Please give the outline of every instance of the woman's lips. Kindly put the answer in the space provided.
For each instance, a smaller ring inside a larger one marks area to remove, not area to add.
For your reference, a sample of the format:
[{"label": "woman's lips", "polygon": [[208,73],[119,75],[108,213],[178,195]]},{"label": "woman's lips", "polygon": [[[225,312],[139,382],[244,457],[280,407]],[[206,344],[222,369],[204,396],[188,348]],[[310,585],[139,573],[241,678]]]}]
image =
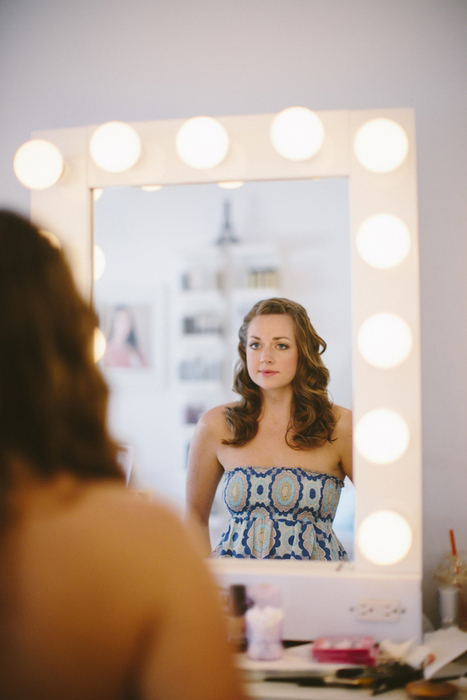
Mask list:
[{"label": "woman's lips", "polygon": [[265,376],[271,376],[277,374],[277,371],[269,370],[260,370],[260,373]]}]

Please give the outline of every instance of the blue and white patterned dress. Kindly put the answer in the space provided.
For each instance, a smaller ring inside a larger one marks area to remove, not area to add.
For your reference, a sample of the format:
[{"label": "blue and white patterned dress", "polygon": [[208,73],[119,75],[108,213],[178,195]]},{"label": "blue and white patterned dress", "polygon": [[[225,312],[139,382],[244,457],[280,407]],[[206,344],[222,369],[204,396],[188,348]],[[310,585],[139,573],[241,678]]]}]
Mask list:
[{"label": "blue and white patterned dress", "polygon": [[332,526],[340,495],[344,483],[342,479],[329,474],[305,470],[301,468],[259,467],[238,467],[226,472],[223,493],[224,501],[230,513],[229,525],[211,554],[213,558],[227,557],[265,559],[302,559],[335,561],[348,559],[347,553],[333,531]]}]

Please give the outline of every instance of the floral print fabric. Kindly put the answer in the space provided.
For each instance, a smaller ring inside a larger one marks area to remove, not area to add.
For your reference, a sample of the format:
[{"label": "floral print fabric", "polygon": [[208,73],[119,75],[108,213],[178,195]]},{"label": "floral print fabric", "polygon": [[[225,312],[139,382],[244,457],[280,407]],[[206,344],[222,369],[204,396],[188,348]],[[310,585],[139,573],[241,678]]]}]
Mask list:
[{"label": "floral print fabric", "polygon": [[226,472],[222,496],[230,514],[228,526],[211,555],[212,558],[227,557],[266,559],[270,558],[281,559],[348,560],[347,554],[333,531],[332,526],[340,495],[344,483],[342,479],[329,474],[310,471],[299,468],[277,468],[239,467]]}]

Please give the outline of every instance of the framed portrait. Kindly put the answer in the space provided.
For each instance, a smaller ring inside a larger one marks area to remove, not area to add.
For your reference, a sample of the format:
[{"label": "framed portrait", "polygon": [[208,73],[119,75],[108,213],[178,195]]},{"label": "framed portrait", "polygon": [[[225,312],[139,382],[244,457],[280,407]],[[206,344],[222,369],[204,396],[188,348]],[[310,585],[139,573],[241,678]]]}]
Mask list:
[{"label": "framed portrait", "polygon": [[99,310],[100,325],[106,340],[106,349],[102,359],[102,366],[106,368],[119,369],[147,369],[151,367],[153,359],[151,349],[152,310],[150,304],[135,303],[123,301],[102,304]]},{"label": "framed portrait", "polygon": [[98,364],[111,383],[117,386],[159,385],[163,382],[167,361],[167,335],[168,331],[167,306],[167,291],[163,284],[154,289],[137,289],[126,287],[99,290],[96,296],[95,306],[99,319],[99,326],[106,339],[106,349]]}]

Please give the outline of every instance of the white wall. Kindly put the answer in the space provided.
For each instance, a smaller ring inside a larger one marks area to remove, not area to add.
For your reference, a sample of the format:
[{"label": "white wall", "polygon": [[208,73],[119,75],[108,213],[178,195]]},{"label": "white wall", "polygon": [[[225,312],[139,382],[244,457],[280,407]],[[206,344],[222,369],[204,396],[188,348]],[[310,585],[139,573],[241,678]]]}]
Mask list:
[{"label": "white wall", "polygon": [[318,109],[410,106],[416,109],[420,218],[424,465],[424,537],[425,601],[430,614],[435,604],[431,573],[440,554],[449,547],[448,529],[454,527],[460,547],[467,548],[467,518],[463,500],[467,484],[464,460],[467,444],[467,364],[464,357],[467,340],[467,238],[465,226],[467,219],[467,3],[463,0],[238,0],[229,3],[212,0],[134,0],[133,4],[122,0],[3,0],[0,10],[0,203],[28,212],[29,195],[15,180],[10,166],[15,150],[34,130],[83,125],[112,119],[135,120],[188,117],[200,114],[223,115],[274,111],[298,103]]}]

